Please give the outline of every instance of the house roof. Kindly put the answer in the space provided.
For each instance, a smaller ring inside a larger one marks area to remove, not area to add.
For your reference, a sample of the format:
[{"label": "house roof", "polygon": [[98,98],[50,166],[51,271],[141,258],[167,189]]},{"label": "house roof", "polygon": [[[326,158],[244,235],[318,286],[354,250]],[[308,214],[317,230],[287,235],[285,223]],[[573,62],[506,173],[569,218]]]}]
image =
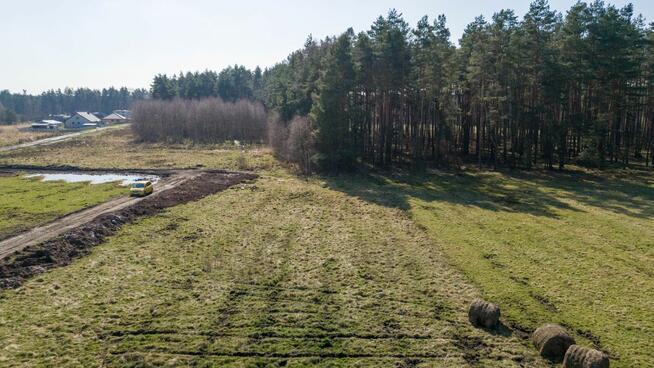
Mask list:
[{"label": "house roof", "polygon": [[55,120],[42,120],[41,123],[43,124],[58,125],[62,124],[62,122]]},{"label": "house roof", "polygon": [[94,115],[90,113],[86,112],[77,112],[75,113],[88,121],[92,123],[96,122],[100,122],[100,119],[98,118]]},{"label": "house roof", "polygon": [[113,113],[103,118],[103,120],[126,120],[126,118],[120,114],[116,113]]}]

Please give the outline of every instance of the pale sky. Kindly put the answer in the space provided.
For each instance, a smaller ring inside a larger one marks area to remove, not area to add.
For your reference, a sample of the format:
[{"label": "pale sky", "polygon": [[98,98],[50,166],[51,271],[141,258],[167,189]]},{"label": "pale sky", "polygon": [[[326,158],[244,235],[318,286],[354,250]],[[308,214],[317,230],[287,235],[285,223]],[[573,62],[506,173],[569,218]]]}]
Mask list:
[{"label": "pale sky", "polygon": [[[453,41],[458,40],[467,24],[480,14],[490,18],[493,13],[503,8],[514,9],[520,17],[527,11],[530,0],[405,0],[401,1],[379,0],[336,0],[324,1],[302,0],[242,0],[238,1],[204,0],[0,0],[0,88],[18,92],[39,93],[49,88],[80,87],[102,88],[109,87],[149,88],[153,76],[158,73],[174,74],[180,71],[217,70],[237,63],[252,68],[259,65],[263,68],[281,61],[292,51],[300,48],[310,33],[317,39],[341,33],[351,26],[356,31],[368,30],[372,22],[380,15],[385,15],[391,7],[398,9],[412,26],[424,15],[446,14]],[[614,0],[609,2],[621,7],[630,2],[634,4],[636,13],[642,13],[648,21],[654,20],[654,0]],[[549,0],[552,7],[560,11],[568,10],[575,0]]]}]

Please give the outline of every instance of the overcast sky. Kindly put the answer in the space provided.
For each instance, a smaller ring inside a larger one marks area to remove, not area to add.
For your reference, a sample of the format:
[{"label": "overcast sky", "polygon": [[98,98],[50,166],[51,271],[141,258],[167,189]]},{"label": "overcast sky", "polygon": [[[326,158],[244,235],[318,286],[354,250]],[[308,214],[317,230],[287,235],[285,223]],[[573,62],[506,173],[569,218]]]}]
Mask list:
[{"label": "overcast sky", "polygon": [[[514,9],[520,17],[528,10],[529,0],[406,0],[400,1],[378,0],[332,0],[328,1],[262,0],[55,0],[0,0],[0,34],[2,38],[0,57],[0,88],[18,92],[38,93],[49,88],[80,87],[102,88],[111,86],[148,87],[155,73],[176,73],[180,71],[215,70],[237,63],[252,68],[258,65],[265,67],[282,60],[292,51],[301,47],[309,33],[319,38],[340,33],[352,26],[356,31],[367,30],[375,19],[392,8],[398,9],[412,26],[424,15],[446,14],[454,40],[458,40],[467,24],[480,14],[489,17],[502,8]],[[637,13],[642,13],[649,21],[654,20],[654,0],[632,0]],[[553,8],[564,12],[573,4],[574,0],[549,0]],[[631,1],[615,0],[610,2],[622,7]]]}]

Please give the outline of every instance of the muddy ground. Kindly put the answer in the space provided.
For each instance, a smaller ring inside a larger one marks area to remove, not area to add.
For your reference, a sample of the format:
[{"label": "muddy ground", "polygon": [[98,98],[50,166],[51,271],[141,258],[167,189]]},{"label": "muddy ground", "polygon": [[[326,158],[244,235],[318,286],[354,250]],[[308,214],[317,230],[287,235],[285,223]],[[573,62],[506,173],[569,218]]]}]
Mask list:
[{"label": "muddy ground", "polygon": [[99,216],[87,223],[50,240],[33,246],[29,246],[0,261],[0,289],[15,288],[21,285],[24,280],[52,268],[66,265],[90,252],[91,248],[101,243],[109,236],[113,235],[120,227],[141,217],[154,215],[169,207],[198,200],[204,197],[224,190],[236,184],[256,178],[256,174],[216,171],[208,171],[183,183],[156,195],[147,198],[121,210]]}]

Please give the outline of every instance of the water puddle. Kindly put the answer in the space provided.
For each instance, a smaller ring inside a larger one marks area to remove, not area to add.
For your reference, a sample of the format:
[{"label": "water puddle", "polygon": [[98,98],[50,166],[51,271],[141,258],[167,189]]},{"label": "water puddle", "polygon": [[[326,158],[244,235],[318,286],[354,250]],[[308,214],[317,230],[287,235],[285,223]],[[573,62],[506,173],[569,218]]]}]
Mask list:
[{"label": "water puddle", "polygon": [[83,173],[37,173],[25,176],[28,178],[40,177],[42,181],[63,181],[69,183],[87,182],[91,184],[99,184],[116,182],[120,182],[120,186],[128,186],[135,181],[144,180],[148,180],[155,183],[159,180],[159,176],[150,175],[128,174],[106,173],[99,174]]}]

